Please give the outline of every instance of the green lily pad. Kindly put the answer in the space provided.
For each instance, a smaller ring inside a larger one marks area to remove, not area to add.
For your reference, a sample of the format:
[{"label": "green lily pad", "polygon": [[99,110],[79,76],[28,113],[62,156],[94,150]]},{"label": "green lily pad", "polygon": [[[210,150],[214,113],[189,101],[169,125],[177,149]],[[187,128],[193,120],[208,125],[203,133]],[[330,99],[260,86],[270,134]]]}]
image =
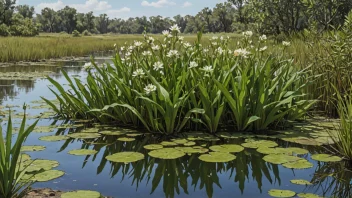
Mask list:
[{"label": "green lily pad", "polygon": [[212,163],[221,162],[228,162],[232,161],[236,159],[236,156],[232,154],[228,153],[220,152],[211,152],[208,154],[204,154],[199,156],[199,160],[207,162],[214,162]]},{"label": "green lily pad", "polygon": [[82,133],[98,133],[99,132],[99,128],[87,128],[81,131],[79,132]]},{"label": "green lily pad", "polygon": [[284,148],[275,148],[263,147],[259,147],[257,150],[257,152],[268,155],[269,154],[291,154],[291,151],[288,150]]},{"label": "green lily pad", "polygon": [[107,160],[110,161],[120,163],[129,163],[138,161],[144,159],[144,155],[142,153],[134,152],[120,152],[106,157]]},{"label": "green lily pad", "polygon": [[190,141],[189,142],[182,144],[185,146],[192,146],[196,145],[196,142]]},{"label": "green lily pad", "polygon": [[256,141],[249,141],[240,145],[244,146],[242,147],[249,148],[256,148],[254,149],[261,147],[269,147],[269,148],[278,146],[279,145],[275,142],[268,140],[258,140]]},{"label": "green lily pad", "polygon": [[126,133],[122,131],[100,131],[99,133],[103,135],[112,136],[119,136],[127,134]]},{"label": "green lily pad", "polygon": [[26,161],[22,164],[20,164],[20,168],[22,171],[24,168],[27,173],[40,171],[42,170],[46,171],[59,166],[59,162],[52,160],[45,160],[37,159],[35,160],[28,160]]},{"label": "green lily pad", "polygon": [[146,145],[145,144],[144,149],[149,150],[153,150],[162,149],[163,147],[163,145],[157,144],[149,144],[151,145]]},{"label": "green lily pad", "polygon": [[304,145],[320,146],[323,144],[319,142],[314,139],[305,137],[290,137],[288,138],[281,138],[282,140],[294,143],[296,143]]},{"label": "green lily pad", "polygon": [[188,140],[186,139],[173,139],[172,141],[176,143],[177,144],[181,144],[182,145],[188,142]]},{"label": "green lily pad", "polygon": [[135,138],[122,137],[117,139],[119,141],[126,142],[130,142],[135,141]]},{"label": "green lily pad", "polygon": [[286,148],[286,149],[293,153],[297,154],[298,155],[302,155],[307,154],[310,152],[307,150],[302,148],[294,147],[290,147]]},{"label": "green lily pad", "polygon": [[296,195],[301,198],[319,198],[321,197],[315,194],[309,193],[300,193]]},{"label": "green lily pad", "polygon": [[34,181],[41,182],[45,182],[56,179],[63,176],[65,173],[65,172],[58,170],[48,170],[43,172],[33,175],[35,176],[31,179]]},{"label": "green lily pad", "polygon": [[38,133],[49,133],[54,131],[56,126],[38,126],[34,128],[33,132]]},{"label": "green lily pad", "polygon": [[71,137],[69,137],[62,135],[57,135],[59,136],[54,135],[52,136],[43,136],[38,139],[40,140],[50,142],[54,142],[66,140],[70,138]]},{"label": "green lily pad", "polygon": [[38,151],[42,151],[46,149],[46,147],[44,146],[38,146],[34,145],[36,146],[22,146],[21,149],[22,152],[29,152]]},{"label": "green lily pad", "polygon": [[299,161],[297,160],[303,159],[295,156],[286,155],[282,154],[270,154],[263,157],[264,162],[265,161],[273,164],[282,164],[290,162]]},{"label": "green lily pad", "polygon": [[26,154],[21,154],[21,156],[19,156],[18,161],[18,163],[23,163],[27,161],[31,160],[31,159],[30,155]]},{"label": "green lily pad", "polygon": [[136,137],[144,135],[141,133],[129,133],[127,134],[126,135],[126,136],[131,137]]},{"label": "green lily pad", "polygon": [[296,193],[292,191],[288,190],[283,190],[273,189],[269,191],[268,194],[273,197],[283,198],[287,198],[295,196]]},{"label": "green lily pad", "polygon": [[303,179],[299,180],[290,180],[291,183],[299,185],[312,185],[312,183],[306,180],[301,180]]},{"label": "green lily pad", "polygon": [[95,191],[79,190],[80,191],[67,192],[62,194],[61,197],[62,198],[100,198],[101,196],[101,194],[100,193]]},{"label": "green lily pad", "polygon": [[178,144],[174,142],[164,141],[160,143],[161,145],[166,146],[177,146]]},{"label": "green lily pad", "polygon": [[72,138],[79,139],[92,139],[99,138],[101,135],[98,133],[71,133],[73,134],[68,134],[67,136]]},{"label": "green lily pad", "polygon": [[201,147],[200,148],[198,147],[175,147],[175,149],[176,149],[183,152],[188,154],[197,153],[207,153],[209,150],[205,148]]},{"label": "green lily pad", "polygon": [[185,153],[176,149],[172,148],[161,148],[163,149],[154,150],[149,152],[148,154],[152,157],[162,159],[176,159],[184,156],[185,154]]},{"label": "green lily pad", "polygon": [[91,155],[97,154],[96,153],[99,151],[87,149],[79,149],[77,150],[72,150],[68,152],[68,154],[80,156]]},{"label": "green lily pad", "polygon": [[299,159],[301,160],[286,163],[282,164],[285,168],[296,169],[305,169],[312,168],[314,165],[308,161],[304,159]]},{"label": "green lily pad", "polygon": [[312,159],[317,161],[326,162],[337,162],[342,160],[343,159],[337,156],[333,156],[328,154],[315,154],[311,156]]},{"label": "green lily pad", "polygon": [[236,153],[240,152],[244,150],[244,147],[240,146],[241,145],[231,144],[226,144],[224,145],[217,145],[209,147],[210,149],[211,150],[217,152],[235,153]]}]

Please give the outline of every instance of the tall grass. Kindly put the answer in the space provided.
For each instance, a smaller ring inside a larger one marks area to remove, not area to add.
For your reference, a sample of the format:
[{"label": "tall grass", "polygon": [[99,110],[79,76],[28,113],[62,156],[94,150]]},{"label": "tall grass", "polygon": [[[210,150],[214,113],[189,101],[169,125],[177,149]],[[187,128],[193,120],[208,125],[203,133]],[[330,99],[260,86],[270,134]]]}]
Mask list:
[{"label": "tall grass", "polygon": [[[222,37],[214,37],[207,41],[209,45],[205,45],[200,32],[192,45],[179,35],[177,30],[173,30],[170,34],[166,32],[163,39],[156,39],[146,36],[143,42],[137,41],[132,44],[117,49],[112,65],[108,64],[102,67],[95,65],[93,61],[85,84],[77,78],[71,79],[64,71],[63,73],[69,84],[71,90],[67,91],[57,82],[53,78],[48,79],[55,87],[50,89],[60,101],[60,109],[45,99],[60,116],[70,118],[92,118],[104,123],[109,122],[139,126],[151,131],[166,134],[174,134],[186,130],[206,130],[212,133],[228,128],[243,131],[259,131],[278,126],[285,126],[285,121],[302,117],[314,102],[302,99],[305,95],[303,91],[309,80],[305,71],[296,71],[292,61],[286,59],[282,56],[273,56],[272,52],[266,51],[266,39],[253,43],[251,32],[235,46],[237,50],[233,51],[229,49],[230,38]],[[281,50],[285,50],[285,46],[281,46]]]},{"label": "tall grass", "polygon": [[7,126],[6,136],[4,137],[2,132],[2,128],[0,126],[0,179],[0,197],[5,198],[12,198],[23,197],[27,189],[33,184],[29,181],[23,181],[21,180],[26,172],[26,168],[20,169],[19,163],[23,162],[22,161],[21,154],[21,149],[22,145],[30,133],[32,132],[38,121],[37,121],[26,129],[25,130],[26,120],[26,115],[24,112],[24,117],[16,140],[13,142],[13,129],[12,127],[11,114],[8,121]]}]

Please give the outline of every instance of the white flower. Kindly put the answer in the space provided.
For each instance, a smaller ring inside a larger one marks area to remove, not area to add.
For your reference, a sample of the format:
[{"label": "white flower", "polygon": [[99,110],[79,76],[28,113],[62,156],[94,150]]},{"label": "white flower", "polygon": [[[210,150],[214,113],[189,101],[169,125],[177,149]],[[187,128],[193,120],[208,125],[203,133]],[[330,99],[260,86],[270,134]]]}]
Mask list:
[{"label": "white flower", "polygon": [[121,51],[125,51],[125,47],[124,46],[120,48]]},{"label": "white flower", "polygon": [[190,63],[189,69],[193,68],[198,67],[198,63],[197,63],[193,61],[191,62]]},{"label": "white flower", "polygon": [[241,33],[247,38],[251,37],[253,34],[253,32],[251,31],[248,31]]},{"label": "white flower", "polygon": [[90,62],[86,62],[88,63],[85,63],[82,69],[87,71],[91,71],[89,70],[94,69],[94,67],[92,63]]},{"label": "white flower", "polygon": [[141,53],[143,54],[141,55],[146,56],[151,56],[153,54],[149,51],[145,51]]},{"label": "white flower", "polygon": [[130,45],[128,49],[130,52],[134,50],[134,46],[132,45],[131,46]]},{"label": "white flower", "polygon": [[166,36],[169,38],[171,38],[174,37],[170,34]]},{"label": "white flower", "polygon": [[234,52],[232,50],[228,50],[228,54],[232,54]]},{"label": "white flower", "polygon": [[224,39],[223,35],[222,37],[221,35],[220,40],[223,41]]},{"label": "white flower", "polygon": [[117,44],[115,42],[114,46],[116,49]]},{"label": "white flower", "polygon": [[132,76],[135,77],[140,77],[138,76],[142,77],[146,74],[144,73],[143,69],[137,69],[137,70],[133,72]]},{"label": "white flower", "polygon": [[213,40],[217,40],[219,38],[216,36],[214,36],[210,39]]},{"label": "white flower", "polygon": [[125,55],[125,57],[127,57],[131,56],[131,53],[129,52],[128,51]]},{"label": "white flower", "polygon": [[179,28],[177,24],[174,25],[169,28],[172,32],[175,32],[180,33],[180,26]]},{"label": "white flower", "polygon": [[155,64],[154,62],[153,69],[156,71],[163,69],[163,64],[160,62],[156,62]]},{"label": "white flower", "polygon": [[134,44],[135,47],[139,47],[142,46],[143,43],[139,41],[135,41]]},{"label": "white flower", "polygon": [[177,57],[178,55],[178,51],[176,50],[170,50],[167,55],[167,57]]},{"label": "white flower", "polygon": [[155,52],[156,51],[160,49],[160,46],[158,45],[153,45],[152,48]]},{"label": "white flower", "polygon": [[216,46],[218,43],[216,42],[212,42],[212,45]]},{"label": "white flower", "polygon": [[259,37],[260,42],[261,41],[263,41],[267,40],[267,36],[265,35],[263,35]]},{"label": "white flower", "polygon": [[291,45],[291,43],[286,41],[284,41],[282,42],[283,46],[287,46],[286,47]]},{"label": "white flower", "polygon": [[205,53],[209,52],[209,49],[203,49],[204,54]]},{"label": "white flower", "polygon": [[165,48],[167,47],[166,44],[162,44],[162,47]]},{"label": "white flower", "polygon": [[147,43],[153,43],[155,39],[152,37],[148,37],[147,41],[149,42]]},{"label": "white flower", "polygon": [[181,42],[182,40],[183,42],[184,38],[183,36],[179,36],[178,38]]},{"label": "white flower", "polygon": [[148,95],[152,92],[155,92],[157,88],[156,87],[156,86],[152,84],[148,84],[150,85],[147,85],[144,89],[147,95]]},{"label": "white flower", "polygon": [[216,50],[220,55],[223,54],[223,49],[220,47],[219,46]]},{"label": "white flower", "polygon": [[206,66],[202,68],[203,71],[207,73],[209,73],[213,72],[213,70],[212,66]]},{"label": "white flower", "polygon": [[245,49],[241,48],[234,51],[234,56],[241,56],[245,58],[247,58],[247,56],[251,53],[249,52]]},{"label": "white flower", "polygon": [[186,42],[183,44],[185,48],[187,48],[191,47],[191,44],[187,42]]},{"label": "white flower", "polygon": [[267,48],[267,46],[265,46],[261,48],[260,47],[259,51],[262,52],[266,50]]},{"label": "white flower", "polygon": [[168,30],[164,30],[163,32],[162,30],[162,34],[167,37],[169,34],[170,36],[170,32]]}]

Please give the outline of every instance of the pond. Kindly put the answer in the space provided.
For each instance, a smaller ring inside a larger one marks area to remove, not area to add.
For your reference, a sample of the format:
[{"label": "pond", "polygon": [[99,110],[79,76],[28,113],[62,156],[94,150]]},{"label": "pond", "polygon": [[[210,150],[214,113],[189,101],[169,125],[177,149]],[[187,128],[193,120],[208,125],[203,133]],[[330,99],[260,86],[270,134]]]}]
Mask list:
[{"label": "pond", "polygon": [[[0,68],[0,95],[4,117],[3,126],[7,124],[6,106],[11,107],[14,125],[18,127],[21,119],[22,105],[26,102],[30,107],[27,111],[29,119],[28,124],[33,123],[36,119],[40,118],[37,129],[28,137],[25,145],[33,145],[44,146],[46,150],[31,152],[26,152],[34,159],[56,160],[59,165],[53,169],[64,171],[64,176],[45,182],[37,182],[33,188],[50,188],[63,191],[84,190],[92,190],[100,192],[103,196],[121,197],[271,197],[268,193],[271,189],[290,190],[296,193],[310,193],[322,196],[351,197],[350,183],[352,176],[351,172],[347,171],[345,162],[334,162],[328,163],[312,160],[311,155],[318,153],[326,153],[327,146],[314,146],[325,142],[319,141],[327,137],[325,128],[312,125],[306,126],[299,122],[295,127],[306,133],[315,134],[317,141],[311,138],[304,139],[300,141],[283,141],[281,136],[256,136],[252,134],[232,135],[223,132],[219,137],[195,132],[183,137],[175,137],[171,140],[164,139],[150,135],[141,135],[136,129],[105,126],[96,126],[92,129],[85,128],[93,123],[87,123],[71,125],[69,121],[51,119],[52,113],[40,98],[42,96],[49,99],[56,99],[49,89],[51,84],[41,76],[48,74],[64,86],[67,82],[61,73],[60,68],[64,69],[71,77],[83,78],[88,74],[81,68],[89,59],[75,62],[61,61],[48,65],[43,64],[35,66],[13,66]],[[286,148],[298,147],[306,149],[310,153],[292,154],[308,161],[308,166],[303,169],[293,169],[283,166],[281,162],[270,163],[264,160],[265,153],[274,151],[257,151],[256,147],[246,146],[236,150],[227,162],[208,162],[199,156],[212,150],[221,149],[215,145],[251,143],[250,139],[257,139],[268,140],[269,144],[276,143],[279,147]],[[120,163],[108,161],[105,157],[122,152],[137,152],[144,155],[136,157],[135,162],[129,163]],[[65,135],[80,132],[93,135],[99,133],[95,138],[65,138],[61,141],[49,142],[44,140],[42,136]],[[174,152],[167,153],[160,158],[161,151],[155,152],[157,159],[148,154],[151,150],[162,146],[182,152],[181,156]],[[67,153],[77,149],[86,149],[95,150],[96,154],[79,156]],[[312,184],[306,185],[293,184],[291,180],[306,180]],[[282,131],[282,135],[290,135],[292,130]],[[107,60],[101,58],[96,61],[100,64]],[[176,159],[160,159],[173,157]],[[285,140],[290,140],[291,135]],[[152,144],[151,148],[145,147]]]}]

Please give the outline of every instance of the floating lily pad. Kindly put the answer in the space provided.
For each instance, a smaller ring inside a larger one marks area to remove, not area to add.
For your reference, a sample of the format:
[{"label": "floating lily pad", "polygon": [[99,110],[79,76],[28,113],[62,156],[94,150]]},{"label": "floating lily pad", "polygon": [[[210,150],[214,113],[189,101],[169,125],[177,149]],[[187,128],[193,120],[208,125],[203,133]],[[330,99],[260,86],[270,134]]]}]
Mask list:
[{"label": "floating lily pad", "polygon": [[299,180],[290,180],[291,183],[299,185],[312,185],[312,183],[306,180],[301,180],[303,179]]},{"label": "floating lily pad", "polygon": [[333,156],[328,154],[315,154],[311,156],[312,159],[317,161],[326,162],[337,162],[342,160],[343,159],[337,156]]},{"label": "floating lily pad", "polygon": [[196,142],[190,141],[189,142],[182,144],[185,146],[192,146],[196,145]]},{"label": "floating lily pad", "polygon": [[21,156],[19,156],[18,161],[18,163],[23,163],[27,161],[31,160],[31,159],[30,155],[26,154],[21,154]]},{"label": "floating lily pad", "polygon": [[70,138],[71,137],[69,137],[62,135],[57,135],[59,136],[54,135],[52,136],[43,136],[38,139],[40,140],[50,142],[54,142],[66,140]]},{"label": "floating lily pad", "polygon": [[308,161],[304,159],[299,159],[301,160],[286,163],[282,164],[285,168],[296,169],[305,169],[312,168],[314,165]]},{"label": "floating lily pad", "polygon": [[135,141],[135,138],[122,137],[117,139],[119,141],[126,142],[130,142]]},{"label": "floating lily pad", "polygon": [[157,144],[149,144],[151,145],[146,145],[145,144],[144,149],[150,150],[154,150],[161,149],[163,148],[163,145]]},{"label": "floating lily pad", "polygon": [[161,148],[163,149],[154,150],[149,152],[148,154],[153,157],[155,158],[166,159],[176,159],[184,156],[185,154],[185,153],[176,149],[172,148]]},{"label": "floating lily pad", "polygon": [[29,152],[38,151],[42,151],[46,149],[46,147],[44,146],[38,146],[34,145],[36,146],[22,146],[21,149],[22,152]]},{"label": "floating lily pad", "polygon": [[232,161],[236,159],[236,156],[232,154],[228,153],[220,152],[211,152],[208,154],[204,154],[199,156],[199,158],[201,161],[217,163],[215,162],[227,162]]},{"label": "floating lily pad", "polygon": [[58,126],[55,128],[62,129],[68,129],[81,127],[85,126],[82,124],[65,124]]},{"label": "floating lily pad", "polygon": [[20,168],[22,171],[24,168],[26,172],[35,172],[43,170],[51,170],[51,169],[59,166],[59,162],[52,160],[47,160],[37,159],[35,160],[28,160],[26,161],[22,164],[20,164]]},{"label": "floating lily pad", "polygon": [[217,152],[235,153],[236,153],[240,152],[244,150],[244,147],[240,146],[241,145],[231,144],[227,144],[223,145],[217,145],[209,147],[210,150]]},{"label": "floating lily pad", "polygon": [[249,141],[240,145],[244,146],[242,147],[251,148],[268,147],[269,147],[269,148],[278,146],[279,145],[275,142],[268,140],[258,140],[256,141]]},{"label": "floating lily pad", "polygon": [[113,162],[122,163],[129,163],[138,161],[144,159],[144,155],[142,153],[134,152],[120,152],[106,157],[106,159]]},{"label": "floating lily pad", "polygon": [[296,195],[301,198],[319,198],[321,197],[315,194],[309,193],[300,193]]},{"label": "floating lily pad", "polygon": [[127,134],[126,133],[122,131],[100,131],[99,133],[103,135],[112,136],[119,136]]},{"label": "floating lily pad", "polygon": [[264,154],[291,154],[291,151],[288,150],[284,148],[275,148],[263,147],[259,147],[257,150],[257,152]]},{"label": "floating lily pad", "polygon": [[99,129],[97,128],[87,128],[79,132],[82,133],[95,133],[99,132]]},{"label": "floating lily pad", "polygon": [[176,143],[177,144],[181,144],[181,145],[186,143],[189,141],[186,139],[173,139],[172,141]]},{"label": "floating lily pad", "polygon": [[67,136],[72,138],[79,139],[90,139],[99,138],[101,135],[98,133],[71,133],[73,134],[68,134]]},{"label": "floating lily pad", "polygon": [[282,164],[290,162],[299,161],[297,160],[303,159],[295,156],[286,155],[282,154],[270,154],[263,157],[264,162],[265,161],[273,164]]},{"label": "floating lily pad", "polygon": [[205,153],[209,151],[208,149],[202,147],[198,148],[200,147],[175,147],[175,149],[176,149],[183,152],[188,154],[197,153]]},{"label": "floating lily pad", "polygon": [[290,147],[286,148],[286,149],[291,152],[299,155],[307,154],[310,152],[307,150],[302,148],[294,147]]},{"label": "floating lily pad", "polygon": [[127,134],[126,135],[126,136],[131,137],[136,137],[144,135],[141,133],[129,133]]},{"label": "floating lily pad", "polygon": [[283,198],[287,198],[295,196],[296,193],[292,191],[288,190],[283,190],[273,189],[269,191],[268,194],[273,197]]},{"label": "floating lily pad", "polygon": [[80,156],[89,155],[93,155],[97,153],[99,151],[87,149],[79,149],[77,150],[72,150],[68,152],[68,154]]},{"label": "floating lily pad", "polygon": [[292,137],[290,138],[280,138],[285,141],[301,144],[303,145],[307,145],[320,146],[323,144],[319,142],[314,139],[310,138],[302,137]]},{"label": "floating lily pad", "polygon": [[161,145],[166,146],[177,146],[178,144],[174,142],[164,141],[160,143]]},{"label": "floating lily pad", "polygon": [[80,191],[67,192],[62,194],[61,197],[62,198],[100,198],[101,196],[101,194],[100,193],[95,191],[79,190]]},{"label": "floating lily pad", "polygon": [[54,131],[55,130],[55,126],[38,126],[34,128],[33,132],[38,133],[49,133]]},{"label": "floating lily pad", "polygon": [[48,170],[43,172],[33,175],[35,176],[31,179],[38,182],[45,182],[56,179],[63,176],[65,173],[65,172],[58,170]]}]

